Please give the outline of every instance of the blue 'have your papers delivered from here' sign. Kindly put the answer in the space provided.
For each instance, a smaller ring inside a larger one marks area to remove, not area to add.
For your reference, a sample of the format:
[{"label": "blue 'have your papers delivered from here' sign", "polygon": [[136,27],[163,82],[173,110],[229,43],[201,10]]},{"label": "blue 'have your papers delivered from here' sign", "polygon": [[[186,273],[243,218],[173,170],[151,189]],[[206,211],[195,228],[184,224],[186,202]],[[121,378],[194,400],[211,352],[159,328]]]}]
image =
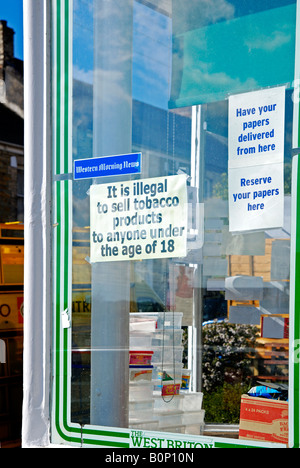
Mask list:
[{"label": "blue 'have your papers delivered from here' sign", "polygon": [[74,160],[74,180],[120,175],[133,174],[141,172],[141,159],[142,161],[141,153],[132,153],[128,154],[111,156],[78,160]]}]

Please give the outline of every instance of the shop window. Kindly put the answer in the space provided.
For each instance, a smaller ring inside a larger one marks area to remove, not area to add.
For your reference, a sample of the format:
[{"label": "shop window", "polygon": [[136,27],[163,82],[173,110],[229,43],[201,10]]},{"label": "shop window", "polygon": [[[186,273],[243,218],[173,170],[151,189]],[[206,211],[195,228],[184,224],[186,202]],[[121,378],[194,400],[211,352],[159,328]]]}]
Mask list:
[{"label": "shop window", "polygon": [[[74,165],[71,183],[69,174],[56,178],[58,207],[53,227],[63,236],[59,219],[62,194],[71,193],[72,204],[65,218],[72,219],[70,250],[72,267],[67,280],[72,283],[72,308],[63,301],[63,324],[59,341],[70,335],[70,427],[74,427],[76,443],[94,443],[84,431],[113,430],[111,437],[131,438],[120,443],[143,447],[148,433],[175,434],[182,444],[211,441],[216,437],[261,442],[287,443],[289,363],[292,142],[294,100],[293,93],[296,21],[296,2],[291,0],[271,2],[203,1],[124,1],[121,15],[116,2],[79,0],[74,3],[73,20],[72,143],[70,151]],[[264,419],[263,424],[276,427],[271,434],[255,428],[259,422],[246,416],[255,412],[256,405],[273,410],[274,419]],[[141,155],[142,165],[138,168],[136,155]],[[55,247],[62,255],[61,244],[56,240]],[[283,420],[276,426],[279,412]]]}]

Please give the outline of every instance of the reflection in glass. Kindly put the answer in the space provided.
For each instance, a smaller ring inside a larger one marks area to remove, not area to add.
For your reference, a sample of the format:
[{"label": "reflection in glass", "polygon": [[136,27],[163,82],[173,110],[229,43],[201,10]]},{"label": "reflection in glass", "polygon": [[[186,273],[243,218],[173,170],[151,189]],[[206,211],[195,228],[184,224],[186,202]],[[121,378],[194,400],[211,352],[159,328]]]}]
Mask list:
[{"label": "reflection in glass", "polygon": [[[133,428],[192,434],[228,435],[226,424],[232,424],[229,435],[237,439],[242,395],[258,384],[288,384],[289,266],[290,227],[292,112],[291,90],[286,90],[285,168],[285,221],[281,229],[231,234],[228,223],[228,94],[292,81],[294,57],[295,1],[278,1],[271,10],[267,1],[254,5],[250,2],[190,0],[195,10],[188,9],[185,1],[128,1],[128,15],[132,15],[130,24],[110,10],[104,11],[102,1],[76,0],[74,9],[73,159],[120,153],[142,151],[143,169],[140,179],[186,173],[190,199],[189,248],[187,258],[123,262],[116,269],[106,265],[89,265],[89,186],[94,183],[107,183],[106,179],[73,181],[73,279],[72,420],[81,424],[120,425]],[[115,43],[107,44],[104,50],[95,42],[103,15],[111,22],[117,22],[116,31],[124,31],[122,46],[128,51],[126,41],[132,41],[132,54],[117,61],[111,56]],[[281,70],[265,67],[261,74],[261,64],[275,53],[285,55]],[[94,399],[96,392],[105,394],[108,420]],[[172,75],[171,107],[192,103],[196,106],[167,110]],[[111,408],[117,403],[122,422],[111,419]],[[228,62],[223,48],[239,55]],[[91,364],[91,356],[96,353],[96,365]],[[271,38],[267,46],[264,41],[265,33]],[[115,359],[116,350],[122,354],[121,360]],[[128,82],[128,65],[133,80]],[[82,37],[87,47],[83,52]],[[174,32],[172,50],[171,28]],[[253,59],[259,66],[253,68]]]},{"label": "reflection in glass", "polygon": [[231,94],[246,92],[261,88],[290,83],[294,81],[294,65],[293,61],[295,52],[296,0],[279,0],[275,2],[263,1],[258,2],[230,0],[215,0],[209,4],[204,0],[193,0],[187,3],[183,0],[173,0],[173,56],[171,108],[223,100]]}]

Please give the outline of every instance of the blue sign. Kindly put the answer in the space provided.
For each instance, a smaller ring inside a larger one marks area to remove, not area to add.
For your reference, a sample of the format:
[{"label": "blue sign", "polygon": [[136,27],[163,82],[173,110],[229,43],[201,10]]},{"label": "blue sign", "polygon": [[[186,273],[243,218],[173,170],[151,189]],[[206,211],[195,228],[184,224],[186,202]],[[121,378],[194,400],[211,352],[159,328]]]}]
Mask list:
[{"label": "blue sign", "polygon": [[73,176],[74,180],[94,178],[121,175],[141,173],[141,163],[142,157],[141,153],[132,153],[129,154],[110,156],[77,160],[74,161],[74,172]]}]

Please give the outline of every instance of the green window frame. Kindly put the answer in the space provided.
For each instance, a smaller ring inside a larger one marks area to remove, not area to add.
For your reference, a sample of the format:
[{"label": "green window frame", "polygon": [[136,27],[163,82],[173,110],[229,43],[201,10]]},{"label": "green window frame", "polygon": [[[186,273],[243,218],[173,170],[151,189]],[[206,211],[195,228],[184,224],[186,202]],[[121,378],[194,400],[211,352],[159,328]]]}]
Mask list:
[{"label": "green window frame", "polygon": [[[53,231],[53,324],[52,355],[53,359],[52,370],[53,374],[52,397],[52,419],[51,428],[52,442],[80,447],[93,447],[140,448],[134,430],[83,425],[71,422],[70,413],[71,399],[70,395],[71,377],[71,329],[63,320],[63,314],[67,316],[72,309],[72,231],[71,227],[72,211],[72,153],[71,145],[72,131],[71,119],[72,111],[72,12],[73,4],[72,0],[52,0],[52,25],[53,45],[52,60],[53,80],[52,92],[53,110]],[[300,281],[300,165],[299,161],[300,145],[299,102],[295,102],[295,119],[293,170],[292,193],[292,218],[291,267],[290,298],[290,368],[289,441],[289,448],[300,448],[300,290],[296,286]],[[168,447],[195,448],[221,448],[266,447],[274,448],[277,444],[226,439],[203,436],[192,436],[176,434],[168,437]],[[150,448],[156,442],[156,449],[162,434],[144,431],[146,435],[143,445]],[[300,79],[300,67],[296,68],[295,80]],[[299,91],[296,85],[295,94]]]}]

